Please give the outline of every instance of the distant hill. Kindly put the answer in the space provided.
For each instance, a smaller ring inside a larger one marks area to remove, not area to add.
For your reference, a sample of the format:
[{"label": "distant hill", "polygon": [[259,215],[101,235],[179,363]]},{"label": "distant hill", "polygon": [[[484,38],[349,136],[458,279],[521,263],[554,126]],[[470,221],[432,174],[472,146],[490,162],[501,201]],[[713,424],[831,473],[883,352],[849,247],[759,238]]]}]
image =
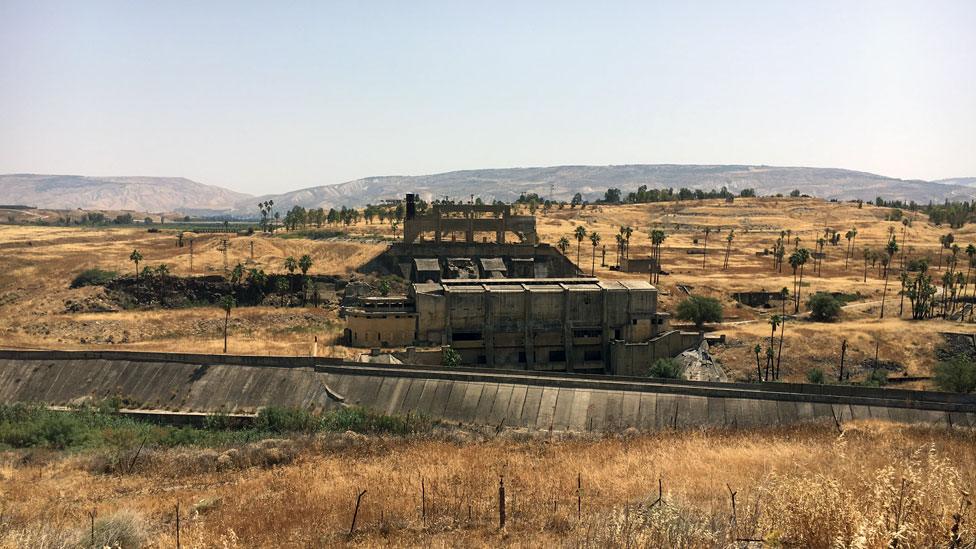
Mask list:
[{"label": "distant hill", "polygon": [[198,210],[226,210],[250,196],[216,186],[206,185],[183,178],[159,177],[89,177],[69,175],[0,174],[0,204],[19,204],[51,209],[70,209],[129,210],[152,212],[165,212],[178,211],[188,213]]},{"label": "distant hill", "polygon": [[936,183],[951,185],[957,185],[969,187],[976,187],[976,177],[964,177],[960,178],[954,178],[938,180],[934,181]]},{"label": "distant hill", "polygon": [[[873,200],[878,196],[922,203],[946,200],[970,200],[976,198],[976,186],[891,178],[874,174],[843,169],[733,165],[621,165],[617,166],[568,166],[472,170],[458,171],[431,175],[371,177],[334,185],[318,186],[281,194],[259,197],[259,200],[274,199],[277,209],[284,211],[295,205],[307,207],[360,206],[387,198],[398,198],[409,192],[417,192],[426,200],[445,196],[467,200],[472,195],[487,201],[496,199],[506,201],[517,199],[522,193],[536,193],[545,198],[568,201],[578,191],[588,200],[600,199],[608,187],[620,188],[625,194],[643,185],[653,188],[719,189],[724,186],[734,192],[753,187],[760,195],[787,194],[794,189],[825,199],[856,199]],[[235,207],[234,214],[248,214],[254,209],[250,200]]]},{"label": "distant hill", "polygon": [[444,197],[467,199],[473,195],[489,202],[493,200],[513,201],[523,193],[536,193],[545,198],[569,201],[577,191],[591,201],[602,197],[608,187],[620,188],[625,194],[643,185],[653,188],[719,189],[724,186],[734,192],[753,187],[760,195],[787,194],[795,188],[808,195],[829,199],[855,199],[874,200],[877,196],[921,203],[976,199],[976,178],[961,178],[938,181],[904,180],[845,169],[735,165],[660,165],[572,166],[468,170],[429,175],[373,177],[257,197],[195,182],[184,178],[146,177],[88,177],[64,175],[0,174],[0,204],[21,204],[54,209],[122,209],[154,212],[173,211],[189,214],[256,217],[258,201],[274,199],[277,211],[285,211],[293,206],[316,207],[362,206],[414,192],[426,200]]}]

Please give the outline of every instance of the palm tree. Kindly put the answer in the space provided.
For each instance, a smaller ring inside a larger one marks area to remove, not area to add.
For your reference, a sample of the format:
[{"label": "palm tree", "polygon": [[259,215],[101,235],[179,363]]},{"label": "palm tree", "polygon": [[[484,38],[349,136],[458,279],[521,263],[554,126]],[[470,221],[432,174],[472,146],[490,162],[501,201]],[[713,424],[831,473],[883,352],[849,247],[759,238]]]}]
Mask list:
[{"label": "palm tree", "polygon": [[220,307],[225,311],[224,334],[224,340],[223,353],[227,354],[228,330],[229,319],[232,308],[236,306],[236,301],[233,295],[224,295],[220,301]]},{"label": "palm tree", "polygon": [[[974,258],[976,258],[976,245],[971,243],[966,248],[965,252],[969,259],[967,272],[966,277],[966,281],[971,281],[971,272],[974,262]],[[976,288],[976,284],[974,284],[974,288]],[[965,287],[963,293],[965,295]]]},{"label": "palm tree", "polygon": [[731,244],[734,238],[734,229],[730,229],[730,231],[726,238],[726,243],[727,241],[726,247],[723,268],[723,270],[727,270],[728,266]]},{"label": "palm tree", "polygon": [[[769,323],[771,326],[771,331],[769,348],[772,349],[774,345],[775,337],[775,332],[781,321],[779,315],[774,315],[769,319]],[[769,377],[769,372],[773,365],[773,357],[769,355],[767,359],[766,370],[766,374],[767,380]]]},{"label": "palm tree", "polygon": [[300,257],[298,262],[298,266],[301,271],[303,276],[306,276],[313,263],[313,262],[309,254],[305,254]]},{"label": "palm tree", "polygon": [[795,299],[795,306],[794,313],[798,313],[801,300],[802,286],[802,281],[805,264],[809,261],[810,253],[806,248],[798,248],[790,257],[790,263],[794,270],[794,274],[799,267],[799,278],[794,291]]},{"label": "palm tree", "polygon": [[577,265],[581,264],[580,263],[581,249],[581,245],[582,241],[586,238],[587,234],[586,229],[582,226],[577,226],[574,232],[574,236],[578,243],[577,256]]},{"label": "palm tree", "polygon": [[884,318],[885,301],[888,282],[890,266],[894,256],[898,250],[898,246],[895,237],[891,236],[889,241],[885,248],[886,256],[882,258],[884,265],[884,278],[885,282],[882,296],[880,312],[880,319]]},{"label": "palm tree", "polygon": [[615,237],[617,246],[617,260],[616,262],[619,269],[621,262],[621,257],[625,241],[623,235],[618,233]]},{"label": "palm tree", "polygon": [[759,381],[764,381],[762,368],[760,362],[760,354],[762,350],[761,345],[757,343],[754,347],[753,350],[755,354],[757,367],[757,374]]},{"label": "palm tree", "polygon": [[660,229],[653,229],[650,233],[650,237],[652,244],[652,256],[654,260],[654,268],[652,272],[653,277],[652,282],[658,283],[661,267],[661,246],[666,239],[666,235],[664,231]]},{"label": "palm tree", "polygon": [[559,240],[557,244],[558,249],[565,255],[570,245],[570,242],[568,238],[563,235]]},{"label": "palm tree", "polygon": [[850,230],[845,233],[845,237],[847,241],[847,247],[845,251],[845,270],[847,270],[849,265],[849,259],[851,254],[852,248],[853,232]]},{"label": "palm tree", "polygon": [[705,268],[707,253],[707,243],[708,237],[711,231],[711,228],[707,227],[704,230],[705,237],[704,240],[703,251],[702,270],[706,269]]},{"label": "palm tree", "polygon": [[129,256],[130,261],[134,262],[135,266],[135,276],[138,280],[139,274],[139,264],[143,259],[142,254],[135,248]]},{"label": "palm tree", "polygon": [[634,230],[631,226],[626,226],[624,229],[624,233],[623,237],[625,242],[624,247],[625,245],[625,257],[629,258],[629,243]]},{"label": "palm tree", "polygon": [[293,274],[298,268],[298,264],[294,257],[289,256],[284,259],[284,268],[288,271],[289,275]]},{"label": "palm tree", "polygon": [[593,248],[592,259],[591,272],[591,276],[595,276],[595,257],[596,249],[600,242],[601,238],[599,234],[594,231],[589,236]]}]

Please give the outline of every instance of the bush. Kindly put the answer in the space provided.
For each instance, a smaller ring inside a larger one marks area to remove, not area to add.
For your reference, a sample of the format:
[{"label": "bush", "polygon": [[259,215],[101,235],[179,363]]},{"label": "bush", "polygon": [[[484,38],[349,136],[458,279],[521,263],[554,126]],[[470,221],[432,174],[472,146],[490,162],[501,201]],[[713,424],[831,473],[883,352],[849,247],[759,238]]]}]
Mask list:
[{"label": "bush", "polygon": [[816,384],[823,384],[825,381],[825,376],[823,371],[818,368],[814,368],[807,373],[807,379],[809,383]]},{"label": "bush", "polygon": [[455,350],[449,347],[444,349],[442,359],[442,365],[446,367],[457,367],[461,365],[462,359],[461,355]]},{"label": "bush", "polygon": [[[118,547],[122,548],[137,547],[143,547],[147,540],[146,529],[142,518],[130,511],[124,511],[111,516],[97,519],[94,523],[95,547]],[[78,546],[85,547],[91,544],[91,532],[82,529],[79,536]]]},{"label": "bush", "polygon": [[11,413],[0,413],[3,419],[0,423],[0,443],[17,448],[42,447],[57,449],[65,449],[83,445],[89,438],[89,429],[80,418],[72,414],[22,408]]},{"label": "bush", "polygon": [[320,419],[307,410],[298,408],[269,407],[260,409],[254,425],[258,430],[278,433],[293,432],[312,432],[318,430]]},{"label": "bush", "polygon": [[118,273],[114,271],[104,270],[96,268],[84,270],[74,278],[70,285],[70,288],[78,288],[86,286],[94,286],[103,285],[118,277]]},{"label": "bush", "polygon": [[407,434],[427,429],[430,424],[424,416],[392,416],[380,414],[358,407],[341,408],[331,412],[323,418],[322,426],[324,430],[340,432],[351,431],[361,433],[374,433]]},{"label": "bush", "polygon": [[881,387],[887,385],[887,379],[888,375],[887,371],[880,369],[873,369],[863,384],[866,386]]},{"label": "bush", "polygon": [[934,382],[940,390],[959,393],[969,393],[976,390],[976,362],[971,358],[964,355],[959,355],[938,364],[934,370]]},{"label": "bush", "polygon": [[816,321],[823,322],[830,322],[836,320],[841,311],[841,303],[829,293],[821,292],[816,292],[809,300],[807,305],[811,313],[811,318]]},{"label": "bush", "polygon": [[723,317],[722,307],[719,301],[714,298],[699,296],[692,296],[680,302],[676,310],[676,318],[693,322],[700,331],[705,322],[721,322]]},{"label": "bush", "polygon": [[681,366],[673,358],[660,358],[653,363],[648,372],[648,377],[671,379],[676,379],[680,378],[682,371]]}]

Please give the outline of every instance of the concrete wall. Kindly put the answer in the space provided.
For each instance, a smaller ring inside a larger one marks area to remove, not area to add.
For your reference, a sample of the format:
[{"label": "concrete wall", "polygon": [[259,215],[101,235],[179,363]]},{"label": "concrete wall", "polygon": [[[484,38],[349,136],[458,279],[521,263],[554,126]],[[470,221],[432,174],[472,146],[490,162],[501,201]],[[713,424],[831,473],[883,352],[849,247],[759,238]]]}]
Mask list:
[{"label": "concrete wall", "polygon": [[365,315],[347,312],[346,316],[347,328],[349,332],[349,345],[356,347],[396,347],[414,344],[416,330],[416,318],[414,314],[400,313],[392,313],[384,314],[372,313]]},{"label": "concrete wall", "polygon": [[0,351],[0,402],[39,402],[63,406],[84,397],[122,397],[134,402],[133,407],[178,411],[252,413],[263,405],[300,406],[323,410],[354,404],[389,414],[421,413],[448,421],[559,430],[598,431],[631,427],[650,430],[670,427],[719,426],[763,426],[811,420],[840,420],[872,418],[904,422],[976,427],[976,396],[901,390],[783,384],[727,384],[482,370],[448,370],[418,367],[383,367],[319,360],[283,357],[242,357],[116,352],[24,352]]},{"label": "concrete wall", "polygon": [[611,373],[617,375],[638,377],[647,375],[647,371],[654,361],[660,358],[669,358],[674,357],[686,350],[697,347],[701,341],[701,335],[697,333],[683,332],[672,330],[656,337],[646,342],[638,343],[629,343],[621,341],[612,342],[610,349],[611,365]]}]

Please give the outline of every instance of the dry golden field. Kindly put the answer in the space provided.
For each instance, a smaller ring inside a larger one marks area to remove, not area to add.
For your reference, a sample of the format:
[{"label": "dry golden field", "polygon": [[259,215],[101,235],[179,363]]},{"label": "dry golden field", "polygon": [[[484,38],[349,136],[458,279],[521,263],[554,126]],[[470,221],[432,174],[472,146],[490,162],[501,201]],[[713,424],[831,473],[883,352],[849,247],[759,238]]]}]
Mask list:
[{"label": "dry golden field", "polygon": [[[898,319],[897,280],[889,284],[885,320],[878,320],[883,281],[871,267],[865,284],[861,251],[865,245],[880,250],[892,226],[902,246],[902,223],[885,221],[889,209],[813,199],[764,198],[671,203],[555,209],[538,217],[542,240],[554,244],[564,235],[572,241],[567,256],[576,261],[576,243],[571,234],[577,224],[600,234],[606,247],[606,267],[601,267],[602,244],[596,256],[596,276],[611,278],[644,276],[609,270],[616,257],[614,238],[623,224],[634,228],[629,255],[642,258],[649,253],[649,228],[662,227],[668,235],[662,250],[662,264],[670,274],[661,277],[662,306],[670,311],[685,295],[677,285],[692,287],[692,292],[722,299],[727,322],[713,329],[727,336],[728,345],[712,349],[736,377],[747,377],[754,369],[753,345],[769,340],[768,317],[776,312],[739,306],[729,297],[733,291],[792,289],[792,273],[788,263],[779,273],[772,270],[772,257],[755,255],[773,244],[783,229],[811,250],[826,225],[843,233],[856,226],[856,254],[845,270],[846,240],[829,247],[820,277],[805,268],[803,297],[819,290],[859,293],[863,298],[846,308],[837,323],[823,324],[801,319],[787,324],[782,367],[785,380],[803,380],[810,368],[820,368],[830,377],[837,367],[842,339],[848,339],[847,365],[873,360],[876,343],[881,360],[898,362],[908,375],[927,375],[936,362],[933,352],[943,331],[974,331],[974,324],[933,320],[918,322]],[[79,301],[99,292],[91,288],[67,289],[72,278],[85,268],[96,267],[127,273],[135,269],[127,256],[137,247],[145,258],[143,265],[167,264],[174,274],[191,274],[189,246],[176,247],[176,232],[147,233],[145,229],[0,226],[0,336],[5,346],[59,348],[126,348],[212,352],[222,350],[220,311],[215,308],[172,310],[66,313],[65,301]],[[393,237],[390,225],[360,223],[346,229],[352,238],[337,240],[314,240],[259,236],[230,238],[229,265],[241,262],[273,272],[283,272],[282,258],[309,253],[314,260],[313,273],[347,275],[384,249],[381,239]],[[230,352],[304,355],[310,353],[312,338],[330,342],[342,329],[334,308],[310,309],[256,307],[238,309],[232,314]],[[931,256],[937,265],[939,237],[950,229],[933,225],[920,213],[905,234],[910,257]],[[224,271],[219,235],[197,235],[194,243],[193,274],[218,274]],[[970,225],[953,233],[961,247],[976,240],[976,230]],[[579,260],[583,271],[589,273],[593,249],[588,239],[583,242]],[[706,226],[711,229],[704,269],[701,255],[689,255],[686,250],[701,246]],[[319,353],[351,357],[358,351],[320,344]],[[735,228],[728,271],[722,269],[726,234]]]},{"label": "dry golden field", "polygon": [[[748,431],[669,431],[646,435],[551,439],[504,432],[498,436],[452,432],[412,438],[383,438],[349,434],[263,443],[235,451],[265,465],[248,465],[243,458],[224,462],[214,450],[148,450],[127,473],[100,473],[104,457],[97,453],[47,455],[43,452],[2,454],[0,547],[85,547],[90,537],[89,511],[94,510],[100,540],[110,531],[127,533],[131,545],[175,547],[175,505],[181,508],[182,547],[315,547],[336,546],[529,547],[552,546],[611,547],[949,547],[954,523],[964,544],[976,539],[971,501],[976,484],[976,439],[972,432],[865,422],[846,424],[840,434],[833,424]],[[503,477],[506,490],[507,527],[498,529],[498,484]],[[365,492],[353,535],[349,535],[357,493]],[[736,510],[732,514],[730,491],[735,493]],[[266,465],[270,454],[277,465]]]}]

